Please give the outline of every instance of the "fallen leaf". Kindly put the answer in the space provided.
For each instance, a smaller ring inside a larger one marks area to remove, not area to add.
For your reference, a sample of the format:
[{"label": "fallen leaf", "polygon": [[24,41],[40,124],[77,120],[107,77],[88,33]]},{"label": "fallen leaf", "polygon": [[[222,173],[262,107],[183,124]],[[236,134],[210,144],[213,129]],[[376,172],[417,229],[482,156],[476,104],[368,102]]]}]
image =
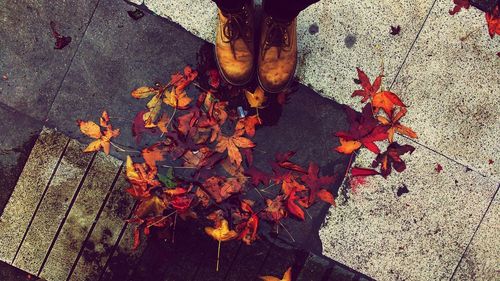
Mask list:
[{"label": "fallen leaf", "polygon": [[443,169],[443,167],[438,163],[436,163],[435,171],[438,173],[440,173]]},{"label": "fallen leaf", "polygon": [[377,114],[380,109],[383,109],[385,113],[389,116],[392,115],[392,111],[395,105],[402,107],[406,107],[406,106],[400,99],[397,95],[389,91],[383,91],[375,94],[372,99],[373,113]]},{"label": "fallen leaf", "polygon": [[91,142],[84,150],[84,152],[92,152],[99,151],[102,147],[102,149],[107,156],[110,152],[111,138],[116,137],[120,134],[120,130],[112,128],[111,124],[108,123],[109,117],[106,111],[103,111],[101,118],[101,127],[95,123],[91,121],[87,121],[77,120],[77,123],[82,133],[96,140]]},{"label": "fallen leaf", "polygon": [[234,239],[238,236],[237,232],[233,230],[230,230],[228,224],[227,220],[222,220],[220,223],[220,227],[205,227],[205,232],[216,241],[223,242],[228,241]]},{"label": "fallen leaf", "polygon": [[469,0],[453,0],[453,1],[455,5],[452,10],[449,10],[449,14],[452,15],[453,15],[459,12],[462,8],[469,9],[470,5]]},{"label": "fallen leaf", "polygon": [[367,176],[378,175],[379,173],[378,171],[371,169],[365,168],[353,167],[351,170],[351,175],[352,177]]},{"label": "fallen leaf", "polygon": [[380,123],[373,117],[371,104],[367,103],[364,107],[361,114],[353,110],[352,108],[345,106],[346,113],[350,128],[348,132],[344,131],[338,132],[335,135],[341,138],[341,146],[336,148],[337,151],[348,154],[359,148],[359,142],[371,151],[378,154],[380,150],[374,142],[377,141],[381,141],[387,139],[388,135],[387,131],[389,127],[378,124]]},{"label": "fallen leaf", "polygon": [[400,33],[401,29],[402,28],[398,25],[396,26],[392,26],[391,24],[390,28],[391,28],[390,34],[396,36],[394,35],[398,35]]},{"label": "fallen leaf", "polygon": [[405,162],[400,158],[400,156],[409,152],[410,154],[414,151],[414,147],[410,145],[400,145],[396,142],[392,142],[388,147],[386,151],[382,153],[377,155],[376,159],[373,161],[372,166],[374,168],[380,166],[380,173],[385,179],[391,173],[392,167],[398,172],[403,172],[406,168]]},{"label": "fallen leaf", "polygon": [[351,96],[353,97],[357,96],[361,96],[362,98],[361,102],[363,103],[367,101],[372,98],[372,97],[380,88],[382,81],[383,76],[379,75],[375,80],[373,84],[371,84],[369,78],[361,69],[357,68],[356,69],[358,73],[358,77],[361,85],[363,89],[354,91]]},{"label": "fallen leaf", "polygon": [[310,162],[307,175],[301,175],[301,179],[305,184],[309,190],[309,195],[308,199],[307,206],[311,206],[315,202],[316,198],[318,198],[332,205],[335,205],[334,196],[329,192],[325,189],[332,185],[335,181],[335,177],[331,176],[319,176],[319,167],[316,163]]},{"label": "fallen leaf", "polygon": [[490,13],[486,12],[485,15],[486,20],[490,37],[492,38],[496,35],[500,35],[500,4],[497,4],[497,5],[494,10]]},{"label": "fallen leaf", "polygon": [[260,276],[259,278],[264,281],[290,281],[292,280],[291,267],[289,267],[281,279],[273,276]]},{"label": "fallen leaf", "polygon": [[215,149],[217,152],[222,153],[227,150],[229,159],[238,166],[240,166],[242,161],[242,157],[239,148],[251,148],[256,146],[250,139],[241,136],[244,131],[242,130],[237,130],[233,135],[229,137],[221,135]]},{"label": "fallen leaf", "polygon": [[260,215],[263,219],[277,223],[287,215],[284,204],[285,199],[285,195],[279,195],[272,199],[266,199],[266,203],[267,207],[260,213]]},{"label": "fallen leaf", "polygon": [[192,99],[188,97],[186,92],[184,91],[181,92],[177,90],[176,89],[174,86],[170,92],[166,92],[163,99],[163,102],[175,108],[180,109],[184,109],[188,108],[190,103]]},{"label": "fallen leaf", "polygon": [[407,110],[405,107],[400,107],[399,111],[397,113],[391,112],[390,117],[389,119],[381,115],[377,116],[378,121],[383,125],[389,126],[388,133],[388,138],[389,142],[393,142],[393,137],[395,132],[405,135],[411,138],[417,138],[417,135],[411,128],[401,125],[399,121],[406,114]]},{"label": "fallen leaf", "polygon": [[250,105],[250,107],[257,108],[262,108],[262,104],[266,101],[267,98],[263,89],[262,89],[259,85],[253,93],[245,90],[245,94],[248,102]]}]

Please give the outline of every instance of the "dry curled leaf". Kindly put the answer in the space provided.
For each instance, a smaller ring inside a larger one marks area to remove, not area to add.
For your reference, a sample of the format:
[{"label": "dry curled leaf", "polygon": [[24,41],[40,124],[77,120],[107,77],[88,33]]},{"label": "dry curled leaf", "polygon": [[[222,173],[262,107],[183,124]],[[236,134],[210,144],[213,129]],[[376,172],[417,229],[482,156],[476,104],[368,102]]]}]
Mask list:
[{"label": "dry curled leaf", "polygon": [[245,93],[247,100],[250,105],[250,107],[257,108],[261,108],[263,103],[265,102],[267,98],[263,89],[259,86],[258,86],[256,90],[252,93],[248,91],[245,91]]},{"label": "dry curled leaf", "polygon": [[220,226],[218,227],[205,227],[205,232],[216,241],[223,242],[228,241],[234,239],[238,236],[237,232],[233,230],[230,230],[228,224],[227,220],[224,219],[220,221]]}]

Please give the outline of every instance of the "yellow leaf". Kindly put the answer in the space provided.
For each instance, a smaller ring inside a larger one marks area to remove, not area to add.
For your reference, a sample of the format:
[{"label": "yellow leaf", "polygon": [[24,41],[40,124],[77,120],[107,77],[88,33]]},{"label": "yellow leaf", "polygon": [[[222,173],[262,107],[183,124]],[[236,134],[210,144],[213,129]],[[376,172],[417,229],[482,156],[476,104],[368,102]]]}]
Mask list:
[{"label": "yellow leaf", "polygon": [[102,136],[100,126],[95,123],[92,121],[87,121],[77,120],[78,124],[82,133],[90,137],[95,139],[99,139]]},{"label": "yellow leaf", "polygon": [[126,175],[128,179],[133,180],[140,180],[140,176],[139,175],[135,169],[134,165],[133,167],[133,162],[130,156],[128,155],[127,154],[126,163]]},{"label": "yellow leaf", "polygon": [[260,108],[267,98],[266,98],[264,90],[259,86],[258,86],[254,93],[248,92],[250,91],[245,91],[246,97],[250,106],[256,108]]},{"label": "yellow leaf", "polygon": [[291,281],[292,279],[291,271],[291,267],[289,267],[287,271],[284,274],[282,278],[283,279],[276,278],[278,277],[270,276],[261,276],[260,279],[264,281]]},{"label": "yellow leaf", "polygon": [[211,237],[215,240],[221,242],[227,241],[236,238],[238,234],[233,230],[229,229],[227,220],[221,220],[221,224],[219,228],[207,227],[205,227],[205,232]]},{"label": "yellow leaf", "polygon": [[131,93],[132,97],[136,98],[137,99],[146,98],[150,96],[158,93],[158,91],[151,87],[144,86],[136,89]]},{"label": "yellow leaf", "polygon": [[85,152],[90,152],[99,151],[102,145],[102,141],[99,139],[90,143],[84,151]]}]

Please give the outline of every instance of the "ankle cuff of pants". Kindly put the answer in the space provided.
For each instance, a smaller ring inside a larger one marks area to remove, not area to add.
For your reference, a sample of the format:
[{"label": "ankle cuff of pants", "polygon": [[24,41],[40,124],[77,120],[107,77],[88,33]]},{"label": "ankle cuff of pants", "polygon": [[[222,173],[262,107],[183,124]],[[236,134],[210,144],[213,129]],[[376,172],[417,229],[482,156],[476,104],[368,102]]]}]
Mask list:
[{"label": "ankle cuff of pants", "polygon": [[246,0],[240,1],[242,0],[238,1],[232,0],[234,1],[214,1],[216,2],[219,9],[224,13],[232,13],[240,11],[243,7],[248,1]]},{"label": "ankle cuff of pants", "polygon": [[298,11],[286,9],[282,7],[277,8],[271,5],[265,4],[269,2],[265,1],[263,7],[263,11],[268,15],[272,17],[278,21],[289,22],[296,18],[300,12],[301,11]]}]

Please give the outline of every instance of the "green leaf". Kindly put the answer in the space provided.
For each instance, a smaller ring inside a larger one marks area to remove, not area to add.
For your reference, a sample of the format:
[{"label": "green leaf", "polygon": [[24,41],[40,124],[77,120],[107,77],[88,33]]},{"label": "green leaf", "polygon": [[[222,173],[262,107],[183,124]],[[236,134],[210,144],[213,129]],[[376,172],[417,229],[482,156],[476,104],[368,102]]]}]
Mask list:
[{"label": "green leaf", "polygon": [[177,186],[177,184],[174,178],[173,172],[173,168],[169,168],[166,175],[158,174],[158,177],[159,181],[163,183],[167,188],[172,188]]}]

